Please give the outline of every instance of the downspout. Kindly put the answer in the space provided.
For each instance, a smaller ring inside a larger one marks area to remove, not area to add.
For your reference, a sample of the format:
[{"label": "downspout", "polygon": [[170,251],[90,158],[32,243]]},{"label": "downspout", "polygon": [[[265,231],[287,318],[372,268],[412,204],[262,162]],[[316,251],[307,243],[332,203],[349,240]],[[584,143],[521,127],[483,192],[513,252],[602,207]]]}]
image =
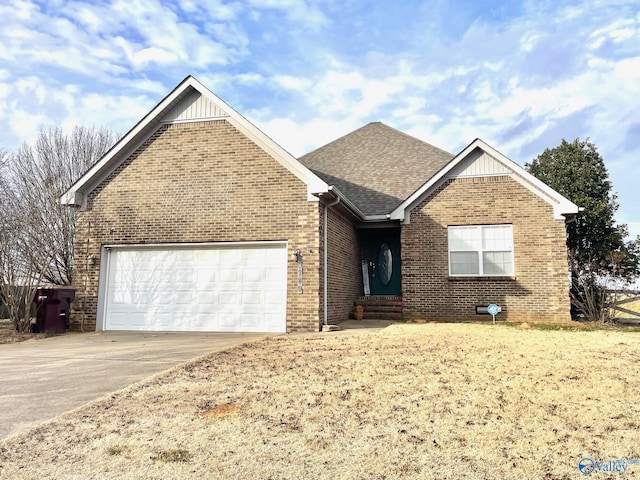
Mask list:
[{"label": "downspout", "polygon": [[327,275],[328,261],[327,255],[328,253],[328,209],[336,205],[340,202],[340,197],[337,197],[335,201],[329,204],[324,205],[323,234],[324,239],[323,240],[323,326],[328,326],[328,273]]}]

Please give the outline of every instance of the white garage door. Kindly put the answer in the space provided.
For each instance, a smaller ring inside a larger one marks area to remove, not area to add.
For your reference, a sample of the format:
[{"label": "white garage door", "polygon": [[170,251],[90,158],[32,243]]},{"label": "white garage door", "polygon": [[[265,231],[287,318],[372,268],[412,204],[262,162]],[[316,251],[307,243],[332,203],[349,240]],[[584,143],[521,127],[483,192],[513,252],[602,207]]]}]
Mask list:
[{"label": "white garage door", "polygon": [[256,245],[241,246],[235,245],[227,247],[121,248],[113,247],[109,250],[104,308],[104,330],[192,331],[247,332],[286,332],[286,246]]}]

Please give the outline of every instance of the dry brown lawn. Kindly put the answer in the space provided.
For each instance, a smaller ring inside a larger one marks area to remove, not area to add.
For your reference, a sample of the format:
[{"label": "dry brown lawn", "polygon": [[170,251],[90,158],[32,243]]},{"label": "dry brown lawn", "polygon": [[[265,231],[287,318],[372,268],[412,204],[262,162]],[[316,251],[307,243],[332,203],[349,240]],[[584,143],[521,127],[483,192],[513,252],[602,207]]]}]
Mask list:
[{"label": "dry brown lawn", "polygon": [[25,341],[27,340],[43,338],[51,335],[45,334],[39,334],[27,332],[17,332],[12,322],[6,319],[0,319],[0,344],[13,343]]},{"label": "dry brown lawn", "polygon": [[[273,337],[199,359],[104,398],[0,444],[0,478],[7,479],[443,479],[475,478],[484,479],[584,478],[576,466],[583,456],[597,460],[640,459],[640,389],[637,382],[640,363],[640,333],[615,331],[556,331],[524,330],[504,325],[452,324],[394,325],[380,332],[355,335],[331,334]],[[625,478],[640,477],[640,465],[629,465]],[[591,478],[621,478],[621,474],[592,473]]]}]

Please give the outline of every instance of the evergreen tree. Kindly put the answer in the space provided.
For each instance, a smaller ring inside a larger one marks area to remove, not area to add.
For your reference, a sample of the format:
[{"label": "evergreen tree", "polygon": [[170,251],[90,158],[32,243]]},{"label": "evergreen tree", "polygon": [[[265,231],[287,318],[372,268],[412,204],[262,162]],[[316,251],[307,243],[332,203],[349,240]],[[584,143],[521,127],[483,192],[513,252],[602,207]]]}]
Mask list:
[{"label": "evergreen tree", "polygon": [[631,279],[639,274],[640,238],[627,242],[627,226],[615,224],[614,216],[618,208],[617,197],[614,191],[604,161],[597,149],[589,140],[568,142],[564,138],[559,146],[546,150],[530,163],[524,164],[529,172],[584,209],[567,223],[567,243],[572,277],[571,302],[588,320],[605,319],[604,302],[604,284],[611,279]]}]

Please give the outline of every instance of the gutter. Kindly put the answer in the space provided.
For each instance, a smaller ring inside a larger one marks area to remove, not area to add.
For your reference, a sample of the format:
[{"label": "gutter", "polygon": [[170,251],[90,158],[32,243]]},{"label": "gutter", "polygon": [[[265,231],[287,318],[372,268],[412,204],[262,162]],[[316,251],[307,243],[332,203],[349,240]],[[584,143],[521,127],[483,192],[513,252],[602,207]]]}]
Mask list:
[{"label": "gutter", "polygon": [[331,185],[328,190],[334,197],[338,198],[338,201],[329,205],[330,206],[337,204],[341,201],[344,205],[348,207],[349,211],[357,218],[361,220],[366,218],[363,212],[348,199],[343,193],[338,190],[335,186]]}]

